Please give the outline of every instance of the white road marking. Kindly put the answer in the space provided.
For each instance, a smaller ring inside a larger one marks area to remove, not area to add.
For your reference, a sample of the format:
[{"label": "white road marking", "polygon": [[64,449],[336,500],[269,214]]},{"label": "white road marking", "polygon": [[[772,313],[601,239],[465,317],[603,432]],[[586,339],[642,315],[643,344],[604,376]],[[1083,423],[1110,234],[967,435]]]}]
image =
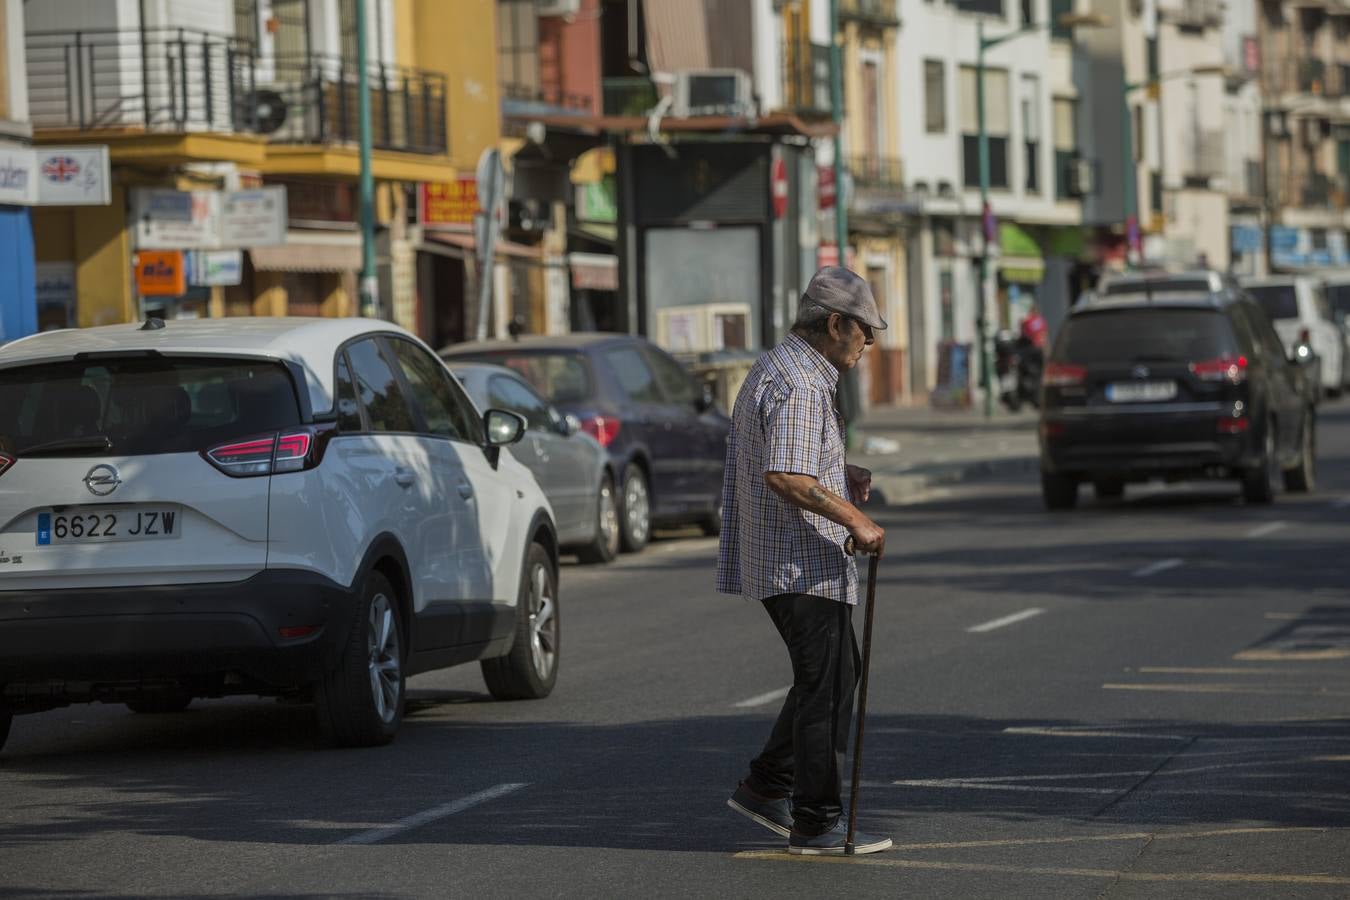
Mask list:
[{"label": "white road marking", "polygon": [[1254,528],[1247,533],[1246,537],[1251,539],[1264,537],[1286,528],[1288,523],[1283,521],[1274,521]]},{"label": "white road marking", "polygon": [[1043,608],[1030,608],[1025,610],[966,629],[968,633],[984,633],[1029,619],[1045,612]]},{"label": "white road marking", "polygon": [[784,687],[743,700],[733,705],[738,708],[748,708],[766,705],[786,697],[790,690],[790,687]]},{"label": "white road marking", "polygon": [[1010,727],[1003,729],[1003,733],[1018,735],[1084,738],[1108,738],[1186,741],[1193,739],[1187,736],[1172,734],[1156,734],[1102,730],[1080,730],[1064,728],[1024,726],[1026,727]]},{"label": "white road marking", "polygon": [[1140,578],[1149,577],[1158,573],[1182,566],[1185,561],[1179,558],[1170,558],[1153,563],[1137,570],[1132,573],[1133,577]]},{"label": "white road marking", "polygon": [[364,845],[374,844],[409,830],[459,813],[492,800],[508,795],[528,786],[528,783],[504,783],[485,790],[421,812],[387,825],[356,834],[337,842],[341,844]]}]

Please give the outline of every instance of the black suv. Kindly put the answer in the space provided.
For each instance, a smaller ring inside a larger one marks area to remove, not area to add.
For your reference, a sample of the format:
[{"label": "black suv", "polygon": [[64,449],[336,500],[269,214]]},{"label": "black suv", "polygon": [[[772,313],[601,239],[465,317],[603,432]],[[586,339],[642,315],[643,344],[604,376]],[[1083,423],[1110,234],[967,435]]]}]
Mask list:
[{"label": "black suv", "polygon": [[1113,289],[1076,307],[1060,330],[1043,373],[1040,437],[1043,498],[1049,510],[1073,508],[1081,481],[1091,481],[1099,498],[1121,497],[1126,483],[1151,479],[1237,478],[1247,502],[1270,503],[1280,476],[1287,491],[1309,491],[1314,484],[1315,417],[1304,369],[1287,355],[1269,319],[1250,296],[1230,282],[1192,290],[1170,278],[1155,285],[1140,282],[1139,293]]}]

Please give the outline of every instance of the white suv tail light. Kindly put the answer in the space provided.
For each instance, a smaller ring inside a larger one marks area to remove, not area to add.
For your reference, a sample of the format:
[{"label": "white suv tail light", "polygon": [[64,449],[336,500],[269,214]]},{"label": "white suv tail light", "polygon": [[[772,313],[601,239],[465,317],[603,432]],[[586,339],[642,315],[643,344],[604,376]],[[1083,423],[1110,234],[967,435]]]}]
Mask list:
[{"label": "white suv tail light", "polygon": [[220,471],[233,477],[249,477],[299,471],[314,467],[319,461],[319,438],[326,433],[313,430],[296,430],[255,437],[219,445],[203,452],[203,457]]}]

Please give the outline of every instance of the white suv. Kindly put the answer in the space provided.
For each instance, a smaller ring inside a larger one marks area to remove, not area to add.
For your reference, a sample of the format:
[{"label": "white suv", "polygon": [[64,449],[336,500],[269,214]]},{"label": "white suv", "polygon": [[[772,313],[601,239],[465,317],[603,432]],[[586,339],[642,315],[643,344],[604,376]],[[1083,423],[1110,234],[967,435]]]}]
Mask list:
[{"label": "white suv", "polygon": [[1300,343],[1308,344],[1321,362],[1317,372],[1322,390],[1333,396],[1340,396],[1347,379],[1344,339],[1329,307],[1324,283],[1319,279],[1305,274],[1256,278],[1244,278],[1241,283],[1270,317],[1288,352],[1292,354]]},{"label": "white suv", "polygon": [[391,740],[402,719],[407,676],[479,659],[488,688],[499,698],[546,697],[557,677],[560,632],[556,532],[551,508],[528,470],[500,448],[521,438],[526,423],[514,413],[491,409],[481,416],[448,370],[424,345],[398,327],[367,319],[243,319],[161,322],[45,333],[7,344],[0,357],[0,746],[15,714],[89,701],[123,702],[138,712],[176,712],[198,697],[250,694],[314,698],[323,732],[337,745],[375,745]]}]

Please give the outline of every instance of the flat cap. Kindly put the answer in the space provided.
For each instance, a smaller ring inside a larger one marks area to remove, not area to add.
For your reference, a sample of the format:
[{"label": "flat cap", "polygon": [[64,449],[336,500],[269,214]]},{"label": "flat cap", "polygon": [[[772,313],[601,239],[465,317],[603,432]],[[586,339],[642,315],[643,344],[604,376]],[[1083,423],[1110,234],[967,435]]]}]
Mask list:
[{"label": "flat cap", "polygon": [[805,297],[825,308],[855,319],[876,330],[884,330],[888,325],[881,316],[869,285],[862,277],[847,268],[836,266],[828,266],[819,269],[811,279],[805,291]]}]

